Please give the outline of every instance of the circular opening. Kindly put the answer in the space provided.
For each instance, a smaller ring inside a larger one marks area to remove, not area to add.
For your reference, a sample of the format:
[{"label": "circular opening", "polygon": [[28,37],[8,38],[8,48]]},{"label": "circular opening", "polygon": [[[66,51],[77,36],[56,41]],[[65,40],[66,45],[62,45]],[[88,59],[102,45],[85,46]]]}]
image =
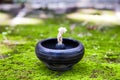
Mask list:
[{"label": "circular opening", "polygon": [[[46,48],[51,49],[56,49],[56,47],[55,47],[57,43],[57,39],[56,38],[54,39],[48,39],[41,42],[41,45]],[[75,40],[69,39],[65,39],[64,37],[63,42],[64,46],[65,44],[65,49],[71,49],[77,47],[79,44],[79,42]]]}]

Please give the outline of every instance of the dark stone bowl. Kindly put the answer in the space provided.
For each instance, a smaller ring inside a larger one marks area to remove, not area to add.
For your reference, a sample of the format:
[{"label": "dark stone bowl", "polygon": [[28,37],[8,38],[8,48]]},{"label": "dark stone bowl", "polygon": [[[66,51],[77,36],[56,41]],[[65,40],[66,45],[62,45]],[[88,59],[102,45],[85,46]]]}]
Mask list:
[{"label": "dark stone bowl", "polygon": [[84,46],[82,45],[83,44],[75,40],[66,38],[63,38],[63,42],[65,46],[65,49],[60,50],[55,48],[55,47],[57,43],[57,39],[56,38],[52,38],[50,39],[46,39],[39,42],[37,44],[35,49],[37,57],[44,63],[45,63],[48,68],[52,70],[63,71],[71,69],[73,65],[80,61],[83,57],[84,53]]}]

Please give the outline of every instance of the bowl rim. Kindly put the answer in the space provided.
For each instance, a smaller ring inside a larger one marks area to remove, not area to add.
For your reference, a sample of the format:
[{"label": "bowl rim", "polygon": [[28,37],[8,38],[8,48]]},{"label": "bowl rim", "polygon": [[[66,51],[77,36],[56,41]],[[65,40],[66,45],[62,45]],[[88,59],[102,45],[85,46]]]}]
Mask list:
[{"label": "bowl rim", "polygon": [[74,39],[70,38],[62,38],[65,39],[70,40],[78,43],[78,46],[75,47],[70,49],[66,49],[62,50],[54,49],[47,48],[42,45],[43,42],[49,40],[56,39],[58,38],[49,38],[42,40],[37,43],[38,46],[39,44],[39,47],[43,50],[47,52],[53,52],[60,53],[64,53],[68,52],[69,53],[74,52],[72,51],[78,52],[82,50],[83,50],[84,47],[82,43]]}]

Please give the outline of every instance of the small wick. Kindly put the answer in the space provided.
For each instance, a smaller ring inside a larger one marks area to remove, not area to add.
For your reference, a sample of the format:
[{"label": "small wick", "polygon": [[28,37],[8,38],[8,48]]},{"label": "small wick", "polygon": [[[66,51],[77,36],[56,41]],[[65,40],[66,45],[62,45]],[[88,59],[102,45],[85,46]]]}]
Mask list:
[{"label": "small wick", "polygon": [[62,27],[61,27],[57,30],[59,31],[57,36],[58,44],[61,45],[63,40],[62,39],[63,32],[64,33],[68,30],[66,28]]}]

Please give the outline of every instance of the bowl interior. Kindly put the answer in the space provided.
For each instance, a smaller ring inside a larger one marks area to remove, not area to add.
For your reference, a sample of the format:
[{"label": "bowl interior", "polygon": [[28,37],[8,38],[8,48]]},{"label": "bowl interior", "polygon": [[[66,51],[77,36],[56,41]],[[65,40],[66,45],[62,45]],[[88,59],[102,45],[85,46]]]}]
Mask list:
[{"label": "bowl interior", "polygon": [[[57,43],[57,39],[55,38],[51,39],[47,39],[41,42],[41,45],[46,48],[51,49],[56,49],[56,47],[55,47]],[[79,42],[75,40],[71,39],[65,39],[64,37],[63,42],[64,46],[65,44],[65,49],[69,49],[77,47],[79,44]]]}]

